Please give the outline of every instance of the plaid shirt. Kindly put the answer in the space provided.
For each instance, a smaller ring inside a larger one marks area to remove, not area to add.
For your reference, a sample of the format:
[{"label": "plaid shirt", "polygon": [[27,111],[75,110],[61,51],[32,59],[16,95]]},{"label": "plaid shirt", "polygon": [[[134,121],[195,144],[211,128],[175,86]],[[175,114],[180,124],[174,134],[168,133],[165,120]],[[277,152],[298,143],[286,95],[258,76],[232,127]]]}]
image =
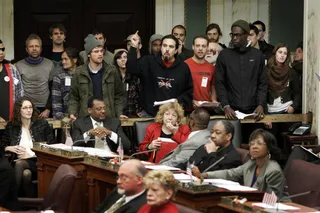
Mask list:
[{"label": "plaid shirt", "polygon": [[124,105],[123,114],[130,117],[131,116],[137,116],[137,113],[141,111],[138,103],[140,88],[140,79],[127,73],[126,72],[126,76],[123,78],[122,79],[124,91],[124,99],[123,101]]},{"label": "plaid shirt", "polygon": [[23,88],[20,74],[14,65],[10,64],[9,63],[10,70],[8,71],[7,69],[7,72],[11,72],[13,78],[19,80],[14,82],[18,82],[12,84],[13,88],[13,95],[14,93],[13,99],[13,103],[18,100],[24,95],[24,91]]},{"label": "plaid shirt", "polygon": [[52,90],[52,100],[53,116],[58,119],[62,118],[64,113],[68,113],[68,98],[71,85],[71,79],[70,82],[70,86],[66,86],[65,80],[67,75],[68,76],[72,79],[72,74],[66,70],[62,70],[56,74],[53,79]]}]

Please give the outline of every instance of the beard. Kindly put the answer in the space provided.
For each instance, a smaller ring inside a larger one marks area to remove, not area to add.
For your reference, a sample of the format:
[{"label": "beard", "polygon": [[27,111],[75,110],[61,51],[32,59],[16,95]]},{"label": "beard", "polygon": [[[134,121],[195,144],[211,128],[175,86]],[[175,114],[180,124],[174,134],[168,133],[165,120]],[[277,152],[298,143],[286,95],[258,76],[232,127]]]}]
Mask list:
[{"label": "beard", "polygon": [[118,188],[117,190],[118,194],[122,195],[125,194],[125,190],[123,189]]},{"label": "beard", "polygon": [[164,61],[166,62],[168,62],[172,59],[168,56],[164,56]]},{"label": "beard", "polygon": [[218,54],[214,54],[216,55],[212,55],[211,57],[205,57],[206,61],[210,63],[211,64],[215,64],[218,56]]},{"label": "beard", "polygon": [[195,57],[199,60],[201,60],[205,58],[205,54],[203,54],[201,58],[201,56],[198,55],[200,54],[194,54]]}]

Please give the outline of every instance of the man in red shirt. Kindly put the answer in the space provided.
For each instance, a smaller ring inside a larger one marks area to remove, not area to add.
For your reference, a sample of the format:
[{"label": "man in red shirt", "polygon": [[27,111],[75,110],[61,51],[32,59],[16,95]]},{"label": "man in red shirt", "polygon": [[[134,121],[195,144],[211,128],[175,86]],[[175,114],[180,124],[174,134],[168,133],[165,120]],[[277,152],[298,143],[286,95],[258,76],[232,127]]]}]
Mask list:
[{"label": "man in red shirt", "polygon": [[206,61],[205,57],[208,49],[209,41],[206,36],[197,36],[193,39],[193,43],[192,47],[194,52],[194,57],[190,58],[185,61],[188,65],[192,75],[194,91],[193,100],[193,107],[200,107],[199,101],[215,102],[217,101],[216,92],[214,84],[214,78],[215,68],[213,65]]}]

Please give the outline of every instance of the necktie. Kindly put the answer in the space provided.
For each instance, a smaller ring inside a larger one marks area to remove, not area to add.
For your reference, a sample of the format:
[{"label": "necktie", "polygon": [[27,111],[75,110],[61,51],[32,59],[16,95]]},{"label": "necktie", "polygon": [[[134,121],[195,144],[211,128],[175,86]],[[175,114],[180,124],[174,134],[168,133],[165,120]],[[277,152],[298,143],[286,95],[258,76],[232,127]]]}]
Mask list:
[{"label": "necktie", "polygon": [[125,198],[126,196],[124,195],[114,204],[106,211],[104,212],[107,213],[114,213],[121,207],[125,204]]},{"label": "necktie", "polygon": [[[101,138],[95,137],[96,141],[95,139],[96,143],[95,141],[95,148],[103,149],[104,147],[105,141],[100,139]],[[95,124],[96,128],[99,127],[101,127],[102,126],[100,122],[96,122]]]}]

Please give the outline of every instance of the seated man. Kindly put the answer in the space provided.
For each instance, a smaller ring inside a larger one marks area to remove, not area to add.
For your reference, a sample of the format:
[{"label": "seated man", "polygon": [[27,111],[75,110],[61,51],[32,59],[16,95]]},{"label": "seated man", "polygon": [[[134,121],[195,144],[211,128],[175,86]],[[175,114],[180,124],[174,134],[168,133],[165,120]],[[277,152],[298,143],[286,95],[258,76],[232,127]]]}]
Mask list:
[{"label": "seated man", "polygon": [[[211,142],[201,146],[195,151],[193,155],[188,161],[194,165],[192,169],[193,174],[198,175],[216,162],[219,161],[217,164],[208,170],[209,171],[228,169],[237,167],[241,165],[241,159],[240,155],[234,147],[232,143],[232,139],[234,134],[234,126],[229,121],[225,120],[221,120],[216,122],[212,128],[212,132],[210,141]],[[218,160],[223,159],[220,161]]]},{"label": "seated man", "polygon": [[147,200],[146,201],[147,194],[144,187],[143,181],[143,177],[146,175],[147,171],[144,166],[140,161],[136,160],[128,160],[123,163],[120,167],[118,171],[117,187],[113,190],[111,192],[107,197],[94,211],[94,213],[134,213],[138,212],[139,208],[145,204],[146,204]]},{"label": "seated man", "polygon": [[209,141],[210,133],[207,129],[208,124],[210,119],[210,116],[206,109],[201,108],[197,108],[191,113],[189,126],[191,130],[187,140],[183,143],[179,144],[179,146],[172,151],[167,154],[160,162],[160,163],[168,166],[179,167],[183,169],[185,164],[195,151],[202,145]]},{"label": "seated man", "polygon": [[88,111],[89,115],[82,118],[78,118],[73,124],[72,131],[72,138],[74,142],[82,140],[84,145],[91,147],[101,148],[109,151],[116,152],[120,139],[125,153],[128,153],[131,143],[124,133],[121,127],[121,121],[117,118],[112,118],[106,117],[106,106],[104,102],[101,98],[93,97],[88,100]]}]

